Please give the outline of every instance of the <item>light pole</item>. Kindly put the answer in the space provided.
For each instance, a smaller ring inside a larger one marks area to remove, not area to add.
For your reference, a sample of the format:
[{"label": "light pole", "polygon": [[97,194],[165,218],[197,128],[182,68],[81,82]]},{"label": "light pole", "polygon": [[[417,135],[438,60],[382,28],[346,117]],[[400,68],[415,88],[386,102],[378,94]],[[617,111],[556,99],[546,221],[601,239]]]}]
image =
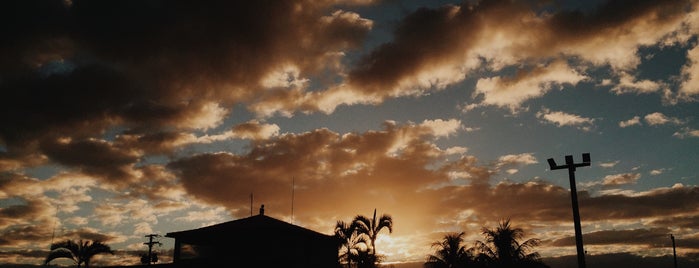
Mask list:
[{"label": "light pole", "polygon": [[673,251],[674,264],[674,268],[676,268],[678,267],[677,262],[676,251],[675,242],[675,238],[673,234],[670,234],[670,237],[672,241]]},{"label": "light pole", "polygon": [[566,165],[557,165],[552,157],[547,160],[551,170],[568,169],[571,192],[571,196],[573,213],[575,232],[576,244],[577,252],[578,268],[586,268],[585,259],[585,252],[583,246],[582,234],[581,227],[576,186],[575,177],[575,171],[577,167],[591,166],[590,153],[582,153],[583,163],[574,163],[572,155],[565,156]]}]

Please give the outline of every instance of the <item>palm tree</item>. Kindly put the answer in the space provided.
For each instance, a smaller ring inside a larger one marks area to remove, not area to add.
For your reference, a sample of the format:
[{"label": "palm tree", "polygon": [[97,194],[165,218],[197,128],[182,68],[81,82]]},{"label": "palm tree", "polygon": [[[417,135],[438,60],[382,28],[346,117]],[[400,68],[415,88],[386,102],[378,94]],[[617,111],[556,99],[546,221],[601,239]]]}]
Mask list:
[{"label": "palm tree", "polygon": [[66,240],[66,241],[55,243],[51,245],[51,250],[44,263],[47,264],[51,261],[58,258],[68,258],[74,261],[79,268],[84,263],[86,268],[89,267],[90,259],[95,255],[103,253],[107,253],[114,254],[114,253],[109,246],[99,241],[87,241],[79,240],[77,243],[71,240]]},{"label": "palm tree", "polygon": [[345,247],[345,253],[339,256],[347,261],[347,266],[351,268],[352,260],[358,255],[360,250],[358,247],[362,244],[366,244],[365,237],[359,234],[355,224],[349,224],[342,221],[337,221],[335,228],[335,236],[342,241],[342,245],[340,245]]},{"label": "palm tree", "polygon": [[357,264],[357,268],[377,268],[379,263],[384,260],[384,256],[376,255],[370,252],[368,248],[358,248],[355,256],[354,253],[351,257]]},{"label": "palm tree", "polygon": [[384,214],[377,220],[376,214],[376,210],[375,208],[372,220],[362,215],[357,215],[354,220],[353,224],[356,224],[357,232],[367,236],[371,243],[370,254],[376,256],[375,240],[377,239],[379,233],[382,229],[387,228],[390,234],[392,231],[392,218],[390,215]]},{"label": "palm tree", "polygon": [[427,260],[424,266],[427,268],[448,268],[465,267],[473,262],[471,251],[465,248],[462,244],[464,242],[463,237],[466,233],[462,232],[460,233],[450,233],[445,235],[442,241],[435,242],[431,245],[437,248],[434,255],[428,255]]},{"label": "palm tree", "polygon": [[497,267],[509,268],[510,267],[548,267],[540,259],[540,255],[536,252],[529,252],[541,243],[539,239],[533,238],[520,243],[524,236],[524,231],[520,228],[513,228],[510,224],[510,219],[500,221],[496,229],[489,229],[484,227],[482,232],[486,239],[486,242],[477,241],[475,247],[480,253],[478,257],[479,261]]}]

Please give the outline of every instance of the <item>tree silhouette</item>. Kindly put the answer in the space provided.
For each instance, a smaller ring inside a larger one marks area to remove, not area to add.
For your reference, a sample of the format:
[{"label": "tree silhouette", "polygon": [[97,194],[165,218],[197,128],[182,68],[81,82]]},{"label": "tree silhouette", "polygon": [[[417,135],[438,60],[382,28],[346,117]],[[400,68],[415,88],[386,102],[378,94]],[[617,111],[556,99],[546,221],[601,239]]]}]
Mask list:
[{"label": "tree silhouette", "polygon": [[377,239],[379,232],[385,228],[388,229],[389,233],[392,233],[393,224],[391,215],[384,214],[377,220],[376,213],[376,208],[374,211],[373,218],[369,219],[369,218],[361,215],[357,215],[354,220],[353,224],[356,225],[357,231],[359,233],[367,236],[371,243],[370,250],[370,254],[376,256],[375,240]]},{"label": "tree silhouette", "polygon": [[510,224],[509,219],[500,221],[498,226],[494,229],[483,228],[482,233],[486,237],[486,242],[477,241],[475,247],[480,253],[477,258],[478,261],[488,266],[505,268],[516,267],[548,267],[540,259],[540,255],[536,252],[529,252],[536,246],[540,245],[540,240],[535,238],[519,243],[524,237],[524,231],[520,228],[513,228]]},{"label": "tree silhouette", "polygon": [[366,246],[366,241],[365,237],[359,234],[355,224],[349,224],[343,221],[337,221],[335,228],[335,236],[343,242],[341,246],[345,248],[345,252],[339,257],[347,261],[347,267],[351,267],[352,261],[357,259],[360,250],[358,245],[365,244]]},{"label": "tree silhouette", "polygon": [[55,243],[51,245],[51,250],[44,263],[47,264],[51,261],[58,258],[67,258],[73,260],[79,268],[84,263],[86,268],[89,267],[90,261],[93,256],[98,254],[107,253],[114,254],[114,253],[109,246],[99,241],[87,241],[79,240],[77,243],[71,240],[66,240],[66,241]]},{"label": "tree silhouette", "polygon": [[471,251],[465,248],[462,244],[464,242],[463,237],[465,233],[461,232],[462,233],[450,233],[445,235],[442,240],[432,244],[432,246],[437,248],[434,254],[428,255],[427,260],[424,266],[427,268],[448,268],[465,267],[474,262]]},{"label": "tree silhouette", "polygon": [[352,255],[351,257],[357,264],[357,268],[375,268],[379,267],[377,264],[382,261],[384,257],[370,252],[368,248],[358,248],[356,255]]}]

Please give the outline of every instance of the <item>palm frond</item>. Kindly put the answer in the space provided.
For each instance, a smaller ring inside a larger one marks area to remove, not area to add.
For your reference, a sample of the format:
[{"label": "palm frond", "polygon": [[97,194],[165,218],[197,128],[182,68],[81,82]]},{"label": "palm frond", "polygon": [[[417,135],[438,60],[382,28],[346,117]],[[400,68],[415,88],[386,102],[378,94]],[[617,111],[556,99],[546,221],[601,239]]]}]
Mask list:
[{"label": "palm frond", "polygon": [[46,258],[44,262],[45,265],[52,261],[52,260],[60,258],[67,258],[73,260],[77,265],[77,261],[75,257],[71,251],[65,248],[57,248],[52,250]]}]

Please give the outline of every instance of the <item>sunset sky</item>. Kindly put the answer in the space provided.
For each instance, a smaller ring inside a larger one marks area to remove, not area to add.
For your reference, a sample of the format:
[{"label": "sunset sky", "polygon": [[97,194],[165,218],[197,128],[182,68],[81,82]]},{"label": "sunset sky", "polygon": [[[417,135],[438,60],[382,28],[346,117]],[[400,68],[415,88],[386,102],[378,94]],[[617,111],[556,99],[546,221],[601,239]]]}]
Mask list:
[{"label": "sunset sky", "polygon": [[[638,257],[672,255],[670,233],[675,234],[680,257],[699,259],[699,1],[642,0],[588,1],[538,0],[522,1],[316,0],[294,1],[169,1],[16,0],[2,2],[0,15],[0,263],[42,263],[52,241],[80,238],[103,241],[118,251],[116,256],[99,256],[95,264],[137,264],[147,235],[191,229],[250,216],[250,193],[254,195],[254,212],[264,203],[268,216],[292,222],[292,181],[294,186],[294,224],[331,235],[336,220],[349,221],[358,214],[370,216],[374,209],[394,216],[394,233],[380,236],[376,248],[389,262],[424,261],[431,244],[448,232],[465,232],[468,245],[481,238],[480,229],[506,219],[544,242],[537,249],[545,258],[576,254],[567,171],[548,169],[547,157],[562,164],[567,154],[582,162],[582,153],[590,152],[593,165],[576,170],[585,246],[589,255],[620,253]],[[174,240],[162,237],[161,260],[169,261]]]}]

